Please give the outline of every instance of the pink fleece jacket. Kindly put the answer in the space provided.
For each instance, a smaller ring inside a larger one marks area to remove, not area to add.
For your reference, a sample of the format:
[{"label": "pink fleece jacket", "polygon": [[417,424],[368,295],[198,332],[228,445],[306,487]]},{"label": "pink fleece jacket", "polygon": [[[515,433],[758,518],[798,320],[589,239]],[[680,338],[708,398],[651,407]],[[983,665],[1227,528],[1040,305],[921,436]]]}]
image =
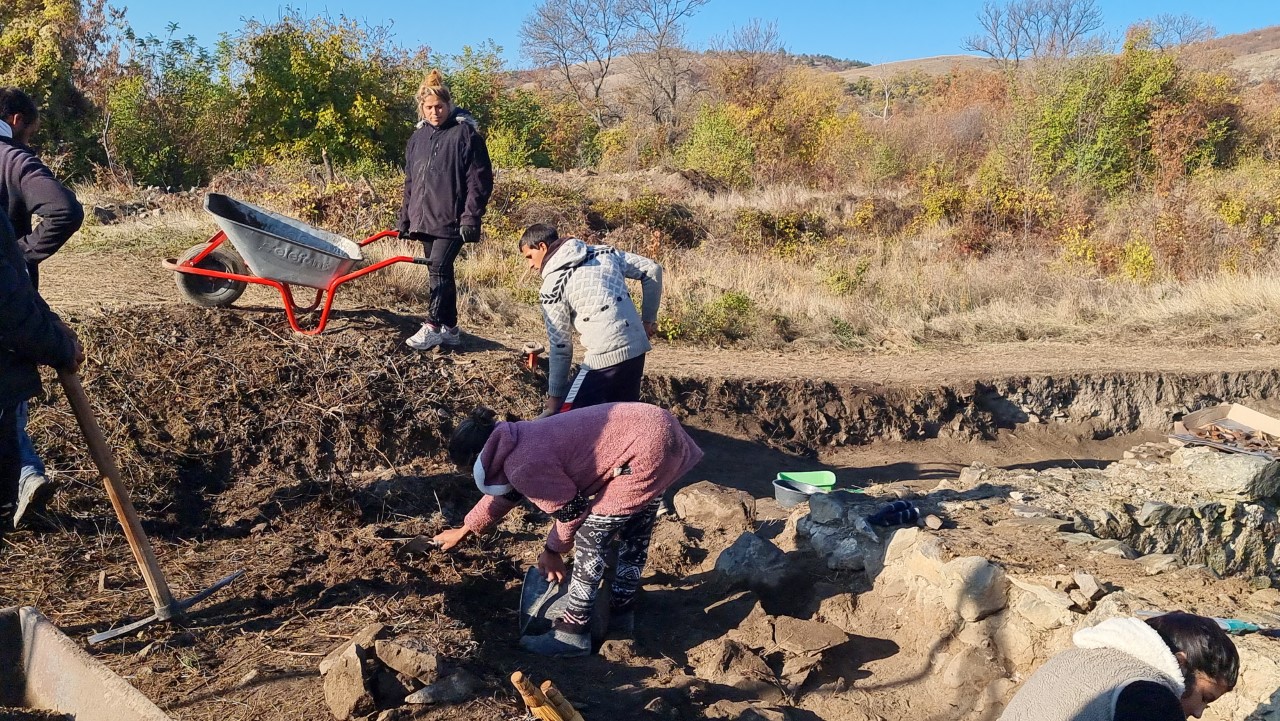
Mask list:
[{"label": "pink fleece jacket", "polygon": [[[537,420],[498,424],[479,456],[487,484],[509,484],[541,510],[553,514],[581,493],[593,497],[584,512],[571,522],[556,521],[548,535],[547,548],[562,553],[573,547],[573,536],[588,514],[629,516],[659,496],[701,460],[703,453],[667,410],[644,403],[613,403],[578,409]],[[477,534],[492,529],[516,504],[505,497],[486,495],[467,515],[463,525]]]}]

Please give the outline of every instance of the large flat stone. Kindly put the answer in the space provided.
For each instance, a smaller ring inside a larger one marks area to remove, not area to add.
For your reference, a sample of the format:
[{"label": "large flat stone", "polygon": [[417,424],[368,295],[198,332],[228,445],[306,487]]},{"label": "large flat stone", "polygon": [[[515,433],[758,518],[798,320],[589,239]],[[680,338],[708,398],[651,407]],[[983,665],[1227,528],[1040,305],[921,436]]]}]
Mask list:
[{"label": "large flat stone", "polygon": [[1229,500],[1255,501],[1275,498],[1280,491],[1280,462],[1257,456],[1221,452],[1210,448],[1190,446],[1179,449],[1172,455],[1171,462],[1185,468],[1195,484],[1198,491]]},{"label": "large flat stone", "polygon": [[746,492],[721,486],[707,481],[701,481],[680,490],[673,498],[673,506],[678,517],[687,524],[706,531],[739,532],[749,530],[754,526],[755,506],[754,498]]},{"label": "large flat stone", "polygon": [[386,625],[379,623],[372,623],[363,627],[350,639],[338,645],[320,662],[318,669],[321,675],[325,675],[342,654],[353,645],[359,645],[365,649],[372,649],[376,640],[384,636],[387,630]]},{"label": "large flat stone", "polygon": [[976,621],[1002,610],[1007,604],[1008,580],[1002,569],[982,557],[971,556],[953,559],[942,566],[941,571],[943,601],[947,607],[967,621]]},{"label": "large flat stone", "polygon": [[1016,517],[1002,520],[994,524],[999,528],[1010,528],[1020,530],[1026,529],[1053,532],[1073,531],[1075,527],[1074,521],[1063,519],[1044,517]]},{"label": "large flat stone", "polygon": [[366,716],[376,711],[376,705],[368,683],[369,679],[364,649],[360,645],[351,644],[328,669],[324,677],[324,689],[325,701],[334,717],[340,721],[345,721]]},{"label": "large flat stone", "polygon": [[388,667],[398,672],[414,678],[425,684],[435,683],[438,679],[440,661],[439,654],[425,644],[414,644],[380,640],[375,643],[375,652],[379,660]]},{"label": "large flat stone", "polygon": [[841,629],[831,624],[805,620],[787,616],[780,616],[774,619],[774,641],[776,645],[791,654],[816,654],[848,641],[848,635]]}]

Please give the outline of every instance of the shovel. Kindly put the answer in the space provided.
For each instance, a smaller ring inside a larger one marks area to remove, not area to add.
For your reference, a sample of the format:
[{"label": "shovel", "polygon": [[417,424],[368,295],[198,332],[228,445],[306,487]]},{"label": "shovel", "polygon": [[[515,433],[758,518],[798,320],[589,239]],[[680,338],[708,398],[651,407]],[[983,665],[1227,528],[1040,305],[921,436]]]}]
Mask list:
[{"label": "shovel", "polygon": [[191,597],[181,601],[175,599],[172,594],[123,483],[113,457],[94,415],[77,373],[59,370],[58,377],[87,443],[94,462],[103,477],[105,487],[151,597],[155,612],[146,618],[90,636],[87,642],[92,645],[126,635],[157,621],[169,621],[183,617],[187,609],[204,600],[242,575],[244,571],[238,570]]}]

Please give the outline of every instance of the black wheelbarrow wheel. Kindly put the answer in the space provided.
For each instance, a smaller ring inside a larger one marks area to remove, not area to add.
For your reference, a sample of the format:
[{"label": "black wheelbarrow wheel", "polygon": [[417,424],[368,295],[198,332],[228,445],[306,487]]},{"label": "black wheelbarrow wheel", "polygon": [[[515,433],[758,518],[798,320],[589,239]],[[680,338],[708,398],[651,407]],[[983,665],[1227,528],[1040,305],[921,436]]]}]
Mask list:
[{"label": "black wheelbarrow wheel", "polygon": [[[178,271],[175,278],[176,284],[181,295],[188,302],[201,307],[226,307],[234,303],[245,291],[247,283],[236,280],[210,277]],[[202,259],[196,266],[203,269],[233,274],[246,275],[247,269],[241,258],[232,249],[220,245]],[[207,244],[202,244],[188,249],[179,260],[180,265],[186,263],[207,249]]]}]

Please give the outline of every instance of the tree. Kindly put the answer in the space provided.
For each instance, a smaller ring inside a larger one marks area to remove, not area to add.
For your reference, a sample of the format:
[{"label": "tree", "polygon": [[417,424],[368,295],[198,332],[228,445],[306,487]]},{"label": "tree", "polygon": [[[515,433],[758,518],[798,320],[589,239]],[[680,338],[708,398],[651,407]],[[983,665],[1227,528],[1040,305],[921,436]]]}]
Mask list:
[{"label": "tree", "polygon": [[25,89],[41,108],[41,139],[45,145],[43,156],[55,169],[75,175],[87,172],[96,156],[94,108],[75,82],[96,46],[108,17],[102,0],[16,0],[0,3],[0,83]]},{"label": "tree", "polygon": [[691,56],[684,43],[683,21],[696,12],[710,0],[624,0],[623,18],[632,32],[628,49],[633,53],[632,64],[643,82],[638,91],[649,107],[648,112],[657,123],[669,126],[676,126],[678,105],[693,73]]},{"label": "tree", "polygon": [[744,25],[734,27],[727,35],[713,40],[709,59],[713,68],[712,79],[725,100],[745,105],[754,104],[754,95],[770,91],[787,66],[786,52],[774,21],[765,22],[759,19],[752,19]]},{"label": "tree", "polygon": [[1187,45],[1212,39],[1216,34],[1216,29],[1211,25],[1188,14],[1175,15],[1167,13],[1156,16],[1145,23],[1149,34],[1149,42],[1154,48],[1162,50],[1182,47]]},{"label": "tree", "polygon": [[1007,0],[1003,3],[988,0],[977,17],[983,33],[970,37],[965,43],[966,49],[987,55],[1007,66],[1017,66],[1022,60],[1045,57],[1063,57],[1075,54],[1086,48],[1095,32],[1102,27],[1102,15],[1094,0]]},{"label": "tree", "polygon": [[577,104],[602,128],[616,114],[607,107],[603,91],[605,82],[612,72],[615,59],[628,43],[628,23],[626,17],[626,0],[544,0],[522,24],[520,34],[524,52],[535,64],[550,68],[568,87]]},{"label": "tree", "polygon": [[271,25],[250,21],[231,42],[232,78],[244,93],[243,147],[238,160],[250,163],[286,155],[318,161],[326,154],[339,162],[370,159],[392,162],[400,160],[416,114],[414,93],[427,66],[425,47],[411,53],[391,43],[386,27],[369,27],[347,18],[305,18],[293,11]]}]

